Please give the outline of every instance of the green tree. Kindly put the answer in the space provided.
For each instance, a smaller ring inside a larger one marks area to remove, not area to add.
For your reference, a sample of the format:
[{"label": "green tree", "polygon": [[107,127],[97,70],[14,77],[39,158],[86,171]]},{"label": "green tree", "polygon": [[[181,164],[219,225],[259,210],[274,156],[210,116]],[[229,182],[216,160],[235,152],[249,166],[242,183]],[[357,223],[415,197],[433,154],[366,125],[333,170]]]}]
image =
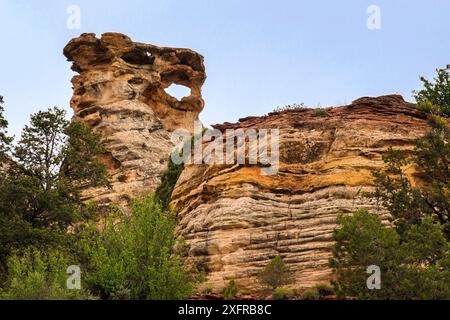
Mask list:
[{"label": "green tree", "polygon": [[444,69],[437,69],[437,75],[434,80],[434,82],[432,82],[423,77],[420,77],[424,87],[423,89],[413,92],[418,105],[426,108],[431,111],[440,115],[450,116],[450,75],[448,71]]},{"label": "green tree", "polygon": [[31,123],[24,128],[20,139],[12,153],[12,159],[0,181],[0,270],[4,271],[8,254],[14,249],[26,247],[32,244],[42,249],[48,245],[66,245],[73,237],[67,234],[67,227],[80,220],[87,212],[86,205],[81,203],[80,192],[82,188],[87,186],[108,185],[106,169],[96,158],[102,151],[99,137],[93,133],[84,125],[78,122],[70,122],[65,119],[65,112],[57,107],[31,115]]},{"label": "green tree", "polygon": [[152,195],[145,198],[134,201],[131,207],[131,215],[127,216],[112,214],[107,221],[103,231],[98,233],[94,225],[91,229],[91,235],[83,237],[84,249],[91,262],[86,276],[86,280],[93,292],[107,299],[119,298],[136,299],[180,299],[188,297],[192,291],[195,278],[185,271],[175,249],[175,218],[161,209],[160,203]]},{"label": "green tree", "polygon": [[[446,127],[435,127],[422,138],[417,140],[415,149],[411,152],[390,149],[382,158],[386,164],[385,168],[374,172],[376,188],[375,196],[390,213],[400,233],[405,232],[410,225],[418,223],[425,216],[432,216],[442,224],[449,239],[450,239],[450,172],[449,168],[450,158],[450,130]],[[414,187],[405,171],[407,166],[413,166],[416,170],[416,177],[423,182]]]},{"label": "green tree", "polygon": [[11,144],[13,140],[13,137],[10,137],[7,132],[8,122],[4,117],[3,112],[4,114],[4,109],[3,105],[4,103],[3,96],[0,95],[0,165],[4,165],[4,163],[8,156],[8,152],[10,151]]},{"label": "green tree", "polygon": [[274,257],[258,276],[259,279],[262,284],[268,287],[273,291],[277,288],[290,283],[292,279],[289,267],[285,263],[281,257],[282,256]]},{"label": "green tree", "polygon": [[[351,297],[361,299],[446,299],[450,298],[450,269],[448,268],[450,256],[450,249],[442,231],[442,226],[429,217],[424,218],[417,224],[410,227],[406,232],[403,240],[401,240],[395,229],[384,225],[378,216],[370,214],[365,210],[360,210],[351,216],[339,216],[338,221],[339,226],[334,232],[334,239],[336,243],[330,263],[336,274],[335,290],[340,298]],[[366,282],[369,275],[365,272],[370,265],[377,265],[381,271],[381,290],[368,290]]]},{"label": "green tree", "polygon": [[[429,117],[432,128],[425,136],[417,140],[415,148],[412,152],[391,149],[382,157],[386,164],[385,168],[374,172],[376,188],[375,196],[391,214],[399,232],[404,233],[410,225],[416,224],[425,216],[431,216],[439,221],[444,227],[448,238],[450,239],[450,145],[450,132],[447,121],[444,117],[450,115],[450,75],[446,70],[438,69],[434,84],[421,76],[424,88],[415,92],[415,97],[420,108],[431,113]],[[409,176],[405,174],[405,168],[414,167],[416,171],[415,176],[422,182],[413,184]]]},{"label": "green tree", "polygon": [[0,291],[0,299],[13,300],[57,300],[80,299],[85,299],[89,297],[87,293],[81,289],[76,289],[72,290],[68,289],[66,283],[68,276],[66,272],[68,266],[70,266],[70,259],[60,251],[52,250],[45,252],[30,247],[19,253],[15,253],[8,258],[8,272],[5,284]]},{"label": "green tree", "polygon": [[[182,150],[176,150],[173,152],[178,152],[180,157],[182,158],[182,163],[176,164],[172,161],[172,156],[169,157],[168,166],[167,170],[163,174],[161,178],[161,183],[157,188],[155,192],[156,199],[160,201],[164,210],[168,210],[170,203],[173,191],[175,187],[177,182],[183,171],[185,166],[185,162],[188,157],[189,152],[192,152],[192,149],[197,142],[208,132],[208,128],[203,128],[202,133],[197,135],[192,136],[190,140],[185,142]],[[190,151],[189,150],[190,145]]]},{"label": "green tree", "polygon": [[234,300],[238,292],[238,290],[234,279],[231,279],[228,283],[223,292],[224,298],[226,300]]},{"label": "green tree", "polygon": [[156,198],[160,201],[164,210],[168,210],[171,199],[172,193],[177,182],[184,168],[184,163],[178,164],[173,163],[172,159],[169,159],[168,169],[163,173],[160,184],[156,190],[155,193]]},{"label": "green tree", "polygon": [[[431,128],[425,136],[417,140],[414,150],[395,150],[391,148],[383,157],[385,167],[374,172],[376,190],[374,195],[390,214],[392,221],[392,227],[383,226],[380,219],[361,210],[351,217],[342,217],[338,219],[339,226],[335,231],[334,236],[336,243],[330,263],[336,273],[336,287],[339,295],[367,299],[450,299],[449,249],[450,229],[450,172],[449,168],[450,156],[450,133],[446,117],[450,112],[450,75],[444,70],[439,70],[434,84],[421,77],[425,89],[415,92],[418,108],[429,113]],[[382,273],[382,290],[367,290],[365,283],[366,276],[365,271],[370,264],[380,266]],[[413,182],[411,174],[406,174],[406,168],[414,168]]]}]

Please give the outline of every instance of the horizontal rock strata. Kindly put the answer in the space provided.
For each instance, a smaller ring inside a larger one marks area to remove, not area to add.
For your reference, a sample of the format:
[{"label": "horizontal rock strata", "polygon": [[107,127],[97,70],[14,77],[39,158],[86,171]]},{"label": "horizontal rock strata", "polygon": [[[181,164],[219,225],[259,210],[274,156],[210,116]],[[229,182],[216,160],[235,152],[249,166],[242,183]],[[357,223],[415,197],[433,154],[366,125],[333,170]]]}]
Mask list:
[{"label": "horizontal rock strata", "polygon": [[263,117],[248,117],[235,124],[226,123],[214,127],[224,132],[228,129],[280,129],[280,168],[276,175],[263,175],[258,165],[190,165],[185,168],[172,195],[172,206],[178,213],[178,233],[185,238],[189,246],[189,260],[208,270],[208,281],[204,286],[219,290],[231,279],[235,279],[241,289],[259,289],[255,275],[277,255],[281,255],[295,273],[294,287],[309,287],[332,276],[327,261],[331,257],[332,235],[338,213],[351,213],[360,208],[366,208],[387,218],[387,214],[380,209],[375,201],[368,196],[373,189],[372,170],[383,166],[381,155],[390,148],[413,149],[413,140],[423,135],[428,128],[426,115],[416,110],[400,96],[392,95],[375,98],[361,98],[346,106],[331,108],[319,113],[311,109],[303,109],[273,113]]}]

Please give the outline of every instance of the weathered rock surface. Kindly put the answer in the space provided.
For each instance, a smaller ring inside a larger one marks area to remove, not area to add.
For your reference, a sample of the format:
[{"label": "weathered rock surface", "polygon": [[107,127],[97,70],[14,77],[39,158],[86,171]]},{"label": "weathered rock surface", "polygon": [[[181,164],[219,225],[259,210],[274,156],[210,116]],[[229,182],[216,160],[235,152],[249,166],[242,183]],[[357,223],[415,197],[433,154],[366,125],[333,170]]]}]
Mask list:
[{"label": "weathered rock surface", "polygon": [[178,212],[178,233],[185,238],[190,246],[189,255],[191,260],[204,266],[209,272],[207,286],[219,291],[230,279],[236,279],[240,288],[254,289],[258,287],[255,276],[274,256],[281,255],[295,272],[295,287],[308,287],[331,277],[328,261],[333,243],[332,236],[337,214],[354,212],[357,208],[366,208],[383,216],[388,217],[367,194],[373,190],[372,170],[383,165],[381,155],[390,147],[409,149],[413,148],[413,140],[424,134],[428,127],[425,114],[419,112],[397,95],[374,98],[361,98],[346,106],[329,108],[326,116],[320,116],[310,109],[270,114],[266,116],[241,119],[239,123],[216,125],[219,130],[242,128],[270,129],[280,128],[280,168],[276,175],[265,177],[257,166],[243,165],[190,165],[185,168],[172,195],[172,205]]},{"label": "weathered rock surface", "polygon": [[[204,266],[209,272],[206,286],[218,291],[231,279],[235,279],[241,289],[258,289],[256,275],[274,256],[281,255],[295,272],[295,287],[308,287],[331,277],[328,261],[333,243],[332,233],[337,215],[364,208],[388,217],[366,193],[373,190],[372,170],[382,165],[381,156],[389,147],[411,149],[414,141],[428,129],[426,115],[416,110],[400,96],[393,95],[374,98],[361,98],[346,106],[327,109],[329,114],[321,115],[310,109],[274,113],[261,117],[248,117],[235,124],[226,123],[214,127],[225,133],[227,129],[280,129],[280,167],[276,175],[264,175],[257,165],[187,165],[172,195],[172,207],[178,211],[178,234],[184,236],[190,246],[189,260]],[[113,189],[90,189],[85,191],[85,198],[107,203],[126,203],[138,194],[154,190],[167,166],[168,157],[173,147],[169,136],[175,129],[184,128],[192,133],[194,122],[205,105],[200,90],[206,78],[202,56],[188,49],[163,48],[131,41],[126,35],[106,32],[99,40],[94,34],[84,34],[70,42],[64,49],[65,56],[73,62],[72,69],[78,73],[72,80],[74,91],[71,106],[74,111],[74,119],[83,121],[101,134],[107,151],[102,157],[112,175]],[[173,83],[188,86],[191,90],[190,96],[178,100],[164,91]]]},{"label": "weathered rock surface", "polygon": [[[101,202],[125,203],[138,194],[154,190],[159,183],[161,174],[166,168],[169,154],[173,147],[170,141],[170,132],[178,128],[184,128],[192,132],[194,122],[205,105],[201,95],[201,88],[206,78],[205,69],[202,56],[192,50],[186,49],[165,48],[131,41],[127,36],[116,33],[105,33],[99,39],[93,34],[84,34],[70,41],[64,49],[64,55],[73,62],[72,69],[79,74],[72,78],[74,93],[70,104],[74,112],[74,119],[82,120],[102,135],[107,152],[101,159],[107,164],[113,180],[113,189],[90,189],[85,192],[86,199],[94,199]],[[166,93],[165,89],[174,83],[191,88],[191,94],[180,101]]]}]

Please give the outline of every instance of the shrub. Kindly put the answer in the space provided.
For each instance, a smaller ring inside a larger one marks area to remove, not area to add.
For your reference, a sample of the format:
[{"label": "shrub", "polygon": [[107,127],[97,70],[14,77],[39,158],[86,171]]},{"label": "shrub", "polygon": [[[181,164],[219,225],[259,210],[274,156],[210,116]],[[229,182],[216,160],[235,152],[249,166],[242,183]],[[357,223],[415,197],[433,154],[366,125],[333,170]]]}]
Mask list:
[{"label": "shrub", "polygon": [[230,280],[226,287],[224,289],[224,299],[227,300],[232,300],[235,298],[238,291],[237,287],[235,283],[235,280],[231,279],[233,280]]},{"label": "shrub", "polygon": [[429,101],[421,101],[416,104],[416,108],[421,111],[432,114],[439,114],[440,112],[439,107],[438,107]]},{"label": "shrub", "polygon": [[203,288],[201,292],[203,293],[201,294],[211,294],[213,291],[211,287],[207,287]]},{"label": "shrub", "polygon": [[258,277],[262,284],[268,287],[273,290],[283,285],[289,284],[291,281],[291,276],[290,271],[288,267],[284,262],[280,256],[278,256],[273,259],[270,262],[258,276]]},{"label": "shrub", "polygon": [[302,299],[305,300],[319,300],[320,296],[320,294],[317,288],[314,287],[306,291],[302,294]]},{"label": "shrub", "polygon": [[285,112],[298,111],[307,110],[307,108],[304,103],[299,103],[301,104],[295,104],[283,106],[281,107],[279,106],[272,111],[274,112]]},{"label": "shrub", "polygon": [[329,113],[329,111],[325,109],[317,108],[319,109],[315,109],[315,116],[320,117],[326,117]]},{"label": "shrub", "polygon": [[168,169],[163,173],[160,184],[156,190],[155,193],[156,198],[160,201],[162,206],[163,210],[167,210],[169,206],[173,190],[184,168],[184,164],[174,164],[170,158],[169,160]]},{"label": "shrub", "polygon": [[[161,202],[163,210],[168,210],[171,199],[172,194],[176,184],[180,176],[184,169],[185,164],[184,163],[189,151],[191,153],[193,145],[200,139],[208,132],[208,128],[203,128],[202,133],[191,137],[190,141],[185,141],[184,145],[183,150],[174,151],[175,152],[180,152],[180,156],[184,162],[176,165],[172,160],[172,154],[169,158],[168,167],[161,177],[161,183],[157,188],[155,192],[156,199],[157,199]],[[191,150],[185,150],[188,149],[190,144]],[[183,151],[184,154],[181,153]]]},{"label": "shrub", "polygon": [[318,292],[321,297],[328,296],[330,296],[334,294],[334,288],[328,284],[324,283],[321,283],[315,286]]},{"label": "shrub", "polygon": [[285,300],[289,298],[292,294],[292,290],[291,290],[287,288],[279,287],[274,290],[272,294],[272,299],[275,300]]},{"label": "shrub", "polygon": [[[450,271],[448,267],[450,260],[450,249],[444,235],[442,226],[433,222],[432,217],[425,217],[419,223],[408,228],[401,239],[394,228],[385,226],[378,216],[370,214],[364,210],[360,210],[352,216],[339,216],[338,221],[339,227],[334,232],[334,238],[336,242],[333,252],[333,258],[330,262],[336,273],[336,292],[340,298],[351,297],[362,299],[446,299],[450,298]],[[367,266],[376,265],[381,269],[381,289],[371,291],[367,287]]]},{"label": "shrub", "polygon": [[448,126],[448,125],[447,121],[441,116],[437,115],[431,115],[429,119],[430,122],[433,127],[442,130]]},{"label": "shrub", "polygon": [[89,297],[83,290],[68,290],[66,282],[69,276],[66,272],[68,266],[71,265],[65,255],[56,250],[51,250],[46,253],[33,248],[28,248],[19,253],[16,253],[10,256],[7,261],[8,271],[4,287],[0,291],[0,299],[23,300],[56,300],[83,299]]},{"label": "shrub", "polygon": [[95,293],[106,299],[117,298],[144,299],[158,300],[163,299],[180,299],[188,297],[192,293],[194,278],[184,270],[180,259],[175,251],[175,220],[173,216],[168,214],[162,210],[160,204],[151,195],[134,202],[131,207],[132,212],[130,216],[124,217],[111,216],[106,223],[105,230],[99,234],[94,233],[83,240],[83,247],[89,258],[91,268],[86,276],[86,281]]}]

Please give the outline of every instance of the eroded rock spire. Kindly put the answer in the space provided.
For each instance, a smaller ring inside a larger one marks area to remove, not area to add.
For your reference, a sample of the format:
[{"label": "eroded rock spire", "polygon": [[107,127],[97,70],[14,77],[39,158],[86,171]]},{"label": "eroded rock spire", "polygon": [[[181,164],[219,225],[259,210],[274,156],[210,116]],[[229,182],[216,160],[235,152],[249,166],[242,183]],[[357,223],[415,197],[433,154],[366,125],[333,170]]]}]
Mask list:
[{"label": "eroded rock spire", "polygon": [[[72,63],[72,70],[80,74],[73,77],[72,82],[74,91],[71,103],[75,119],[82,120],[102,135],[107,152],[103,157],[103,161],[107,164],[113,179],[113,190],[86,190],[86,198],[106,202],[116,202],[123,203],[140,193],[154,190],[159,183],[162,172],[166,169],[169,154],[173,147],[170,141],[170,132],[181,127],[192,132],[194,123],[204,106],[201,89],[206,77],[203,56],[189,49],[166,48],[132,41],[129,37],[118,33],[104,33],[99,40],[93,33],[86,33],[70,41],[64,49],[64,54]],[[190,95],[179,100],[166,93],[165,89],[174,84],[182,85],[190,88]]]}]

